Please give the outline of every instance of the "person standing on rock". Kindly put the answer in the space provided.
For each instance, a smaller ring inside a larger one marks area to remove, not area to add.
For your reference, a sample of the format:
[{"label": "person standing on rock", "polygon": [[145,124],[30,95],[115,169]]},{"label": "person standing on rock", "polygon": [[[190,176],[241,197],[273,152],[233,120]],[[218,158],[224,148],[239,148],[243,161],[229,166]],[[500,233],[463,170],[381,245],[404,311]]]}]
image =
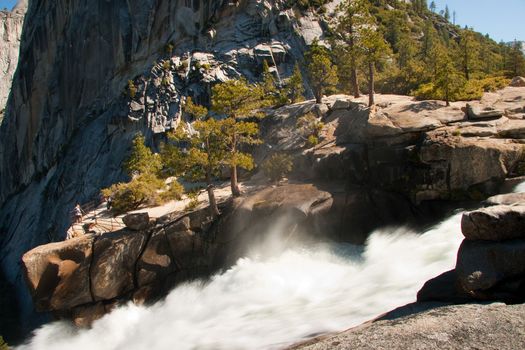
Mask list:
[{"label": "person standing on rock", "polygon": [[73,211],[74,215],[74,221],[75,223],[79,223],[82,222],[83,216],[82,210],[79,203],[78,205],[78,202]]}]

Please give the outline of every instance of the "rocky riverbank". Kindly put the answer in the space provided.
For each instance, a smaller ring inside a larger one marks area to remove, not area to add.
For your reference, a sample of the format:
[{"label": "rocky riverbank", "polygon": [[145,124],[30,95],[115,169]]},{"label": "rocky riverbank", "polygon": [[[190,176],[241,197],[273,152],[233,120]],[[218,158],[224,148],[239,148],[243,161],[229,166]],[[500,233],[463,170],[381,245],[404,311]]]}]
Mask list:
[{"label": "rocky riverbank", "polygon": [[338,334],[324,336],[295,346],[290,349],[346,349],[350,348],[369,349],[431,349],[436,348],[459,349],[471,348],[492,349],[517,349],[525,347],[525,292],[524,245],[523,206],[525,198],[523,193],[494,196],[485,202],[488,207],[464,213],[462,219],[461,230],[465,238],[458,252],[456,268],[428,281],[418,293],[418,302],[397,309],[372,321]]},{"label": "rocky riverbank", "polygon": [[[40,311],[52,311],[59,315],[73,318],[80,324],[86,324],[110,310],[114,305],[130,300],[141,302],[155,300],[181,281],[204,276],[234,263],[248,247],[263,239],[269,230],[268,223],[281,223],[280,232],[299,232],[309,239],[322,240],[329,239],[362,244],[373,229],[384,225],[416,221],[444,201],[479,199],[496,192],[508,177],[522,174],[523,158],[522,131],[525,127],[523,119],[525,88],[509,87],[489,96],[492,109],[499,113],[481,121],[472,116],[464,103],[455,103],[449,108],[436,101],[414,101],[406,96],[378,95],[378,107],[370,109],[361,101],[343,95],[327,97],[321,105],[310,101],[283,107],[271,112],[262,124],[262,136],[266,142],[254,152],[259,163],[269,154],[269,150],[287,152],[295,157],[295,169],[289,184],[259,190],[223,204],[223,215],[214,222],[204,209],[189,214],[173,213],[150,223],[147,219],[137,226],[130,220],[128,229],[97,237],[88,235],[74,240],[41,246],[25,254],[23,259],[34,301]],[[324,123],[319,145],[308,147],[296,129],[297,119],[312,112]],[[485,234],[490,228],[479,231],[478,224],[465,219],[464,230],[467,238]],[[479,251],[478,243],[467,241],[460,251]],[[450,290],[450,284],[439,284],[439,288],[432,287],[430,294]],[[518,208],[510,207],[511,213],[502,213],[502,220],[518,215]],[[459,291],[450,300],[464,300],[466,291]],[[504,226],[498,221],[488,223],[501,230]],[[485,217],[472,212],[471,216],[483,221]],[[455,271],[441,276],[448,281]],[[466,273],[463,282],[472,280],[470,273]],[[511,225],[507,230],[512,237],[515,228]],[[304,179],[301,183],[293,183],[295,179]],[[500,282],[496,279],[487,289]],[[464,265],[471,268],[468,258]]]}]

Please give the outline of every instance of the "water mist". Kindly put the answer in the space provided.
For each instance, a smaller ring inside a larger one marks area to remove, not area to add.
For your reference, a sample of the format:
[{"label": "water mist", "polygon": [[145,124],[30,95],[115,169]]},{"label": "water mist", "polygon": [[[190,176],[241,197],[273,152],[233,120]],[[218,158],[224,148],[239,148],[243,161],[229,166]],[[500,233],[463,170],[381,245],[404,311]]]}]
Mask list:
[{"label": "water mist", "polygon": [[457,213],[421,235],[404,228],[378,230],[371,235],[364,247],[342,244],[290,245],[286,248],[279,247],[274,235],[270,235],[271,241],[240,260],[226,272],[213,276],[210,281],[190,283],[178,286],[161,302],[149,307],[130,304],[114,311],[93,324],[92,328],[79,330],[65,322],[57,322],[47,325],[36,331],[32,339],[18,349],[83,349],[87,350],[140,349],[277,349],[319,333],[343,330],[361,323],[398,306],[415,301],[416,293],[426,280],[454,267],[456,252],[461,241],[460,226],[461,214]]}]

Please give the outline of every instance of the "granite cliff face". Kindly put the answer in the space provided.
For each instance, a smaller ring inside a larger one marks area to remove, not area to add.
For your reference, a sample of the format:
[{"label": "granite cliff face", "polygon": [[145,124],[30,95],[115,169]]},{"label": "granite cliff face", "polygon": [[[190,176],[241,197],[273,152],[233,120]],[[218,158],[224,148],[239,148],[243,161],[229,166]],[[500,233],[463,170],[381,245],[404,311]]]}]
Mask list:
[{"label": "granite cliff face", "polygon": [[27,9],[27,4],[23,0],[11,11],[0,11],[0,122],[4,114],[4,109],[8,98],[12,80],[14,74],[17,66],[19,54],[20,41],[24,20],[25,13]]},{"label": "granite cliff face", "polygon": [[[156,134],[170,127],[177,118],[178,103],[182,94],[194,91],[205,91],[206,85],[190,79],[172,80],[166,89],[159,89],[155,61],[170,58],[174,61],[188,58],[194,52],[205,52],[221,68],[216,79],[241,75],[256,76],[250,69],[257,68],[257,56],[271,54],[267,44],[277,45],[285,62],[301,55],[304,45],[321,27],[312,20],[297,22],[292,11],[285,11],[280,1],[265,2],[254,0],[232,2],[219,0],[103,1],[46,1],[34,0],[29,5],[20,51],[20,63],[12,85],[11,97],[6,108],[6,119],[0,130],[0,202],[2,207],[0,217],[0,246],[1,266],[8,280],[19,290],[21,314],[27,315],[33,312],[20,270],[20,259],[23,253],[37,245],[63,239],[69,223],[69,212],[76,202],[84,202],[96,196],[99,189],[117,181],[122,176],[121,164],[129,148],[131,138],[140,129],[147,137],[149,143],[154,144]],[[162,94],[151,100],[150,92],[137,95],[139,107],[125,93],[128,80],[152,82],[153,93]],[[282,65],[281,72],[286,73],[288,66]]]}]

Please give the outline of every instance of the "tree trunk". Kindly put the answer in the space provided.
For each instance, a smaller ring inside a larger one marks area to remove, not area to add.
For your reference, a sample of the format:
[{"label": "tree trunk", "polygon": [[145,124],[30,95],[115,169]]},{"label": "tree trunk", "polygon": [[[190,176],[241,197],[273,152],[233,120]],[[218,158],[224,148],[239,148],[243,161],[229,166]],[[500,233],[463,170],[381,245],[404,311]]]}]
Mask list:
[{"label": "tree trunk", "polygon": [[354,38],[354,27],[353,23],[351,23],[349,29],[350,40],[349,43],[348,42],[351,54],[351,83],[355,98],[359,98],[360,97],[360,93],[359,89],[357,69],[356,57]]},{"label": "tree trunk", "polygon": [[448,83],[447,82],[447,85],[445,89],[445,95],[446,105],[447,107],[450,106],[449,88]]},{"label": "tree trunk", "polygon": [[231,182],[231,187],[232,195],[235,197],[237,197],[241,195],[241,193],[238,185],[237,174],[237,168],[236,166],[232,166],[231,169],[231,178],[230,176]]},{"label": "tree trunk", "polygon": [[370,107],[374,105],[375,104],[374,95],[374,89],[375,81],[374,83],[375,75],[374,62],[369,62],[369,105]]},{"label": "tree trunk", "polygon": [[[237,174],[237,166],[233,162],[230,168],[231,172],[230,176],[231,188],[232,196],[236,197],[240,196],[240,190],[238,185]],[[235,130],[232,135],[231,144],[231,151],[232,161],[235,159],[237,142],[237,136],[235,132]]]},{"label": "tree trunk", "polygon": [[317,90],[315,92],[316,103],[318,104],[322,103],[322,96],[321,89]]},{"label": "tree trunk", "polygon": [[211,177],[209,173],[206,175],[207,183],[207,189],[209,200],[209,205],[210,213],[213,218],[217,217],[220,213],[218,209],[217,202],[214,193],[214,186],[211,182]]},{"label": "tree trunk", "polygon": [[351,75],[352,85],[355,99],[360,97],[360,92],[359,88],[358,79],[357,69],[355,66],[355,61],[354,59],[352,63]]},{"label": "tree trunk", "polygon": [[469,47],[465,46],[465,50],[464,55],[465,55],[464,60],[465,61],[464,65],[464,69],[465,77],[467,81],[470,80],[469,67],[470,61],[469,63],[468,48]]}]

